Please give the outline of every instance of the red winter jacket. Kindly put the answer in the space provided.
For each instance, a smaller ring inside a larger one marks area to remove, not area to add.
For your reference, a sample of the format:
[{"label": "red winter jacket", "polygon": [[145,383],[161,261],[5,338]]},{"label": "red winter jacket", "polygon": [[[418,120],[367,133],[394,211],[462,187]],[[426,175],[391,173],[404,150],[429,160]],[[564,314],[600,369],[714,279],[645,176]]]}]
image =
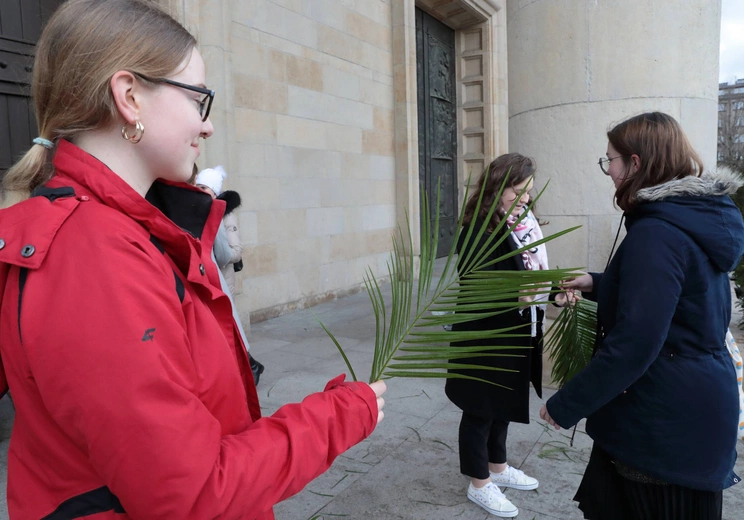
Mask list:
[{"label": "red winter jacket", "polygon": [[225,207],[197,190],[156,181],[145,200],[99,161],[67,141],[61,141],[54,159],[56,175],[39,194],[0,213],[0,392],[10,387],[16,410],[8,461],[8,504],[11,519],[65,518],[272,519],[271,506],[301,490],[308,482],[328,468],[336,456],[368,436],[376,424],[377,408],[374,394],[367,384],[330,382],[325,392],[310,395],[300,404],[285,405],[270,417],[262,419],[247,357],[234,323],[228,298],[221,292],[217,270],[209,255]]}]

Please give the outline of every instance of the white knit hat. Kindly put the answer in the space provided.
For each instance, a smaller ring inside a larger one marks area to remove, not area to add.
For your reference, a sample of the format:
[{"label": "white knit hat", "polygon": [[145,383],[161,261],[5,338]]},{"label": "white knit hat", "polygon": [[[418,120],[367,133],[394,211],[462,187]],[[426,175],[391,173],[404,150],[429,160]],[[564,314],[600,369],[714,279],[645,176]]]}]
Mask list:
[{"label": "white knit hat", "polygon": [[207,168],[199,172],[196,177],[195,182],[196,185],[201,185],[209,187],[214,192],[216,196],[221,194],[222,188],[222,183],[227,176],[226,172],[222,166],[220,165],[213,168]]}]

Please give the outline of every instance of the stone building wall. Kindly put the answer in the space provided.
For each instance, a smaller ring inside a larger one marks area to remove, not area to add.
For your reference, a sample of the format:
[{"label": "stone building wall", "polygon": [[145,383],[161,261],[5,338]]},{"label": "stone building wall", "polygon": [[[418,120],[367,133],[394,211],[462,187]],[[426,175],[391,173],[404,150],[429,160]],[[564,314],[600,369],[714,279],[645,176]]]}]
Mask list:
[{"label": "stone building wall", "polygon": [[209,87],[217,90],[212,118],[216,130],[198,164],[201,168],[222,163],[230,174],[225,187],[239,191],[244,202],[239,214],[245,269],[239,274],[236,300],[245,322],[250,312],[256,320],[360,288],[368,265],[376,275],[384,276],[396,215],[393,109],[394,104],[391,1],[385,0],[164,0],[199,38],[200,49],[206,61]]},{"label": "stone building wall", "polygon": [[716,164],[717,71],[721,0],[692,0],[600,2],[540,0],[162,0],[197,36],[208,68],[208,85],[218,91],[211,117],[217,133],[207,142],[199,167],[223,164],[230,174],[226,187],[240,191],[244,201],[240,216],[245,268],[239,275],[237,302],[245,323],[250,312],[256,320],[360,289],[366,267],[384,278],[393,229],[409,213],[415,248],[418,244],[419,209],[415,7],[419,7],[455,30],[458,104],[458,181],[461,197],[470,172],[477,176],[484,165],[501,153],[514,150],[537,158],[539,187],[552,181],[538,208],[548,234],[577,224],[583,227],[549,246],[552,266],[602,269],[621,215],[612,205],[613,186],[596,165],[606,148],[605,132],[610,124],[646,110],[664,110],[679,119],[707,166]]}]

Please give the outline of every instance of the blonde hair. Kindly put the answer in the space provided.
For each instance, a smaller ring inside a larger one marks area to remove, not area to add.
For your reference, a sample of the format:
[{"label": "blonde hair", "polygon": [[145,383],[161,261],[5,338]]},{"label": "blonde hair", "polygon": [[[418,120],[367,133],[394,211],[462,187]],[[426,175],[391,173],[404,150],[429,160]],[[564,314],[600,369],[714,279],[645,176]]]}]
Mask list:
[{"label": "blonde hair", "polygon": [[[115,73],[122,70],[154,78],[165,77],[174,73],[196,45],[196,40],[186,29],[151,0],[68,0],[54,14],[45,28],[38,43],[33,71],[32,92],[40,137],[56,143],[60,139],[70,139],[83,132],[107,127],[118,119],[118,111],[111,92],[110,81]],[[46,183],[54,173],[50,162],[54,152],[41,145],[33,145],[5,175],[3,181],[3,208],[25,199],[36,188]]]}]

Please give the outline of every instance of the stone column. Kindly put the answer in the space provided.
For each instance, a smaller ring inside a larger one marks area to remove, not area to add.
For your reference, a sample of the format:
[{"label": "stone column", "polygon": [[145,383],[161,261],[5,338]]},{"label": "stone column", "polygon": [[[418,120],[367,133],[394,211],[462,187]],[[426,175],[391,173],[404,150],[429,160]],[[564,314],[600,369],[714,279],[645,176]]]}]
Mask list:
[{"label": "stone column", "polygon": [[394,106],[394,132],[396,195],[396,220],[402,227],[408,218],[411,223],[410,228],[412,243],[410,247],[417,263],[420,252],[420,208],[418,146],[418,122],[416,65],[416,36],[415,3],[411,1],[398,1],[392,3],[392,13]]},{"label": "stone column", "polygon": [[718,72],[721,0],[621,0],[607,1],[575,0],[507,0],[509,100],[509,149],[534,157],[538,165],[537,186],[542,187],[550,179],[548,190],[538,204],[539,215],[550,223],[543,229],[547,235],[578,224],[582,228],[548,245],[551,267],[584,267],[601,271],[605,266],[620,218],[620,212],[613,207],[613,185],[597,166],[597,159],[606,152],[606,132],[612,124],[645,111],[659,110],[670,114],[679,121],[708,169],[716,166]]}]

